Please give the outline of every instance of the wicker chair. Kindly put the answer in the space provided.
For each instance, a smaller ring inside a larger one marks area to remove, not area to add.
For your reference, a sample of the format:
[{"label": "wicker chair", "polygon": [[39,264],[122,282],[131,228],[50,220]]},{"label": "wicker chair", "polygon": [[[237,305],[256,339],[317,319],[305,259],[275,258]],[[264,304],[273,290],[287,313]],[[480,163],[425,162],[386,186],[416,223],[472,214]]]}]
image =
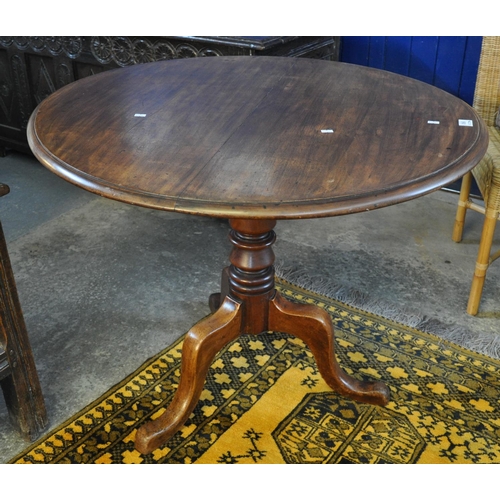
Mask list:
[{"label": "wicker chair", "polygon": [[[489,266],[496,258],[500,257],[500,251],[492,254],[492,245],[496,223],[500,216],[500,128],[495,124],[500,106],[500,37],[496,36],[483,37],[479,67],[474,97],[473,106],[485,122],[488,128],[490,139],[487,153],[478,165],[463,178],[460,196],[453,233],[453,241],[461,242],[465,217],[467,209],[472,209],[485,215],[478,255],[467,308],[467,312],[472,315],[476,315],[478,311],[487,270]],[[470,190],[473,174],[484,200],[484,207],[470,199]]]}]

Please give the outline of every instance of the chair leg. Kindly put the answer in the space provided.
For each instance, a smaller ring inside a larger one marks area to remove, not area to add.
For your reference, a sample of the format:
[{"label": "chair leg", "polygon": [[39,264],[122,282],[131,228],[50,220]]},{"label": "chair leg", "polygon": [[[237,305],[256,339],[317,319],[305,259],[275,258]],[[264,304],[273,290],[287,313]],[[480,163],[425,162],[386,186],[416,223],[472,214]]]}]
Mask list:
[{"label": "chair leg", "polygon": [[12,422],[26,439],[32,441],[38,437],[47,424],[47,416],[45,404],[20,304],[2,228],[0,223],[0,358],[9,365],[0,371],[1,376],[0,385],[3,391],[8,411]]},{"label": "chair leg", "polygon": [[467,208],[467,203],[469,202],[469,198],[472,180],[472,172],[467,172],[469,173],[465,174],[462,180],[460,195],[456,215],[453,231],[452,238],[453,241],[458,242],[462,241],[462,236]]},{"label": "chair leg", "polygon": [[467,308],[467,312],[472,315],[476,315],[478,311],[487,270],[489,266],[491,250],[496,224],[498,217],[498,212],[490,209],[486,209],[485,218],[482,231],[477,259]]}]

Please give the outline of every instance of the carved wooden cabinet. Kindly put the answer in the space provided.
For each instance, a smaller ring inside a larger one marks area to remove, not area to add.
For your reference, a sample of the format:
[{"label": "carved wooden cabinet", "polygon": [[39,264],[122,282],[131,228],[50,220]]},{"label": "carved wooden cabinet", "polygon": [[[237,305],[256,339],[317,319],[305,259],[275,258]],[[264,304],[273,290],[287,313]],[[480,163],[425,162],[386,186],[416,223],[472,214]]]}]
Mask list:
[{"label": "carved wooden cabinet", "polygon": [[30,153],[26,135],[27,122],[34,108],[46,97],[59,88],[71,82],[102,71],[114,68],[166,59],[231,55],[268,55],[294,57],[306,57],[338,60],[340,37],[298,37],[294,36],[240,37],[133,37],[122,36],[83,37],[0,37],[0,155],[4,155],[6,147]]}]

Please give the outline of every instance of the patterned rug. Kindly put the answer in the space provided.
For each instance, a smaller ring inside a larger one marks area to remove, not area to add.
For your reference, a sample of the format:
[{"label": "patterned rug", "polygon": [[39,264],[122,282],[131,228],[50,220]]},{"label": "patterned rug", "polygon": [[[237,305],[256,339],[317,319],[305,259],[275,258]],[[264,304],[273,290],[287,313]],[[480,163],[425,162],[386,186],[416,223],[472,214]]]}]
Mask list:
[{"label": "patterned rug", "polygon": [[332,392],[319,375],[314,359],[302,342],[291,336],[277,332],[241,337],[221,351],[211,367],[200,401],[187,423],[165,446],[146,456],[134,450],[134,437],[139,424],[161,414],[173,396],[179,378],[182,338],[83,410],[13,459],[10,463],[274,463],[500,463],[500,362],[474,353],[439,338],[345,305],[326,297],[278,280],[277,287],[289,300],[315,304],[329,312],[335,325],[338,361],[347,373],[360,378],[381,379],[390,386],[392,401],[384,408],[353,402]]}]

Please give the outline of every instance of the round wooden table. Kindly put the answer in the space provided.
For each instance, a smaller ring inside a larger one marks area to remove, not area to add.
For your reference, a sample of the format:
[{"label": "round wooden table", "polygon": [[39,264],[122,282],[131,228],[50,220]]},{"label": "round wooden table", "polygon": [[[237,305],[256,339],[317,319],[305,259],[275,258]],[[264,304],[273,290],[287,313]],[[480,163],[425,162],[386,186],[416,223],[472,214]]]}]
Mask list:
[{"label": "round wooden table", "polygon": [[472,108],[460,100],[432,86],[391,73],[353,65],[310,59],[266,57],[218,57],[164,61],[110,71],[69,84],[44,100],[33,113],[28,126],[29,145],[42,164],[65,179],[88,190],[113,199],[150,208],[230,219],[232,250],[222,280],[221,292],[209,298],[213,314],[193,327],[184,340],[180,383],[173,400],[162,416],[143,425],[137,432],[135,447],[142,453],[152,452],[182,427],[199,399],[210,364],[220,348],[242,334],[256,334],[270,330],[286,332],[302,339],[314,354],[321,375],[336,392],[362,402],[383,405],[389,401],[389,390],[381,381],[363,382],[344,373],[335,358],[333,325],[327,313],[314,306],[293,304],[281,297],[274,288],[274,227],[277,220],[334,216],[378,208],[416,198],[460,178],[478,163],[486,151],[488,137],[484,124]]}]

